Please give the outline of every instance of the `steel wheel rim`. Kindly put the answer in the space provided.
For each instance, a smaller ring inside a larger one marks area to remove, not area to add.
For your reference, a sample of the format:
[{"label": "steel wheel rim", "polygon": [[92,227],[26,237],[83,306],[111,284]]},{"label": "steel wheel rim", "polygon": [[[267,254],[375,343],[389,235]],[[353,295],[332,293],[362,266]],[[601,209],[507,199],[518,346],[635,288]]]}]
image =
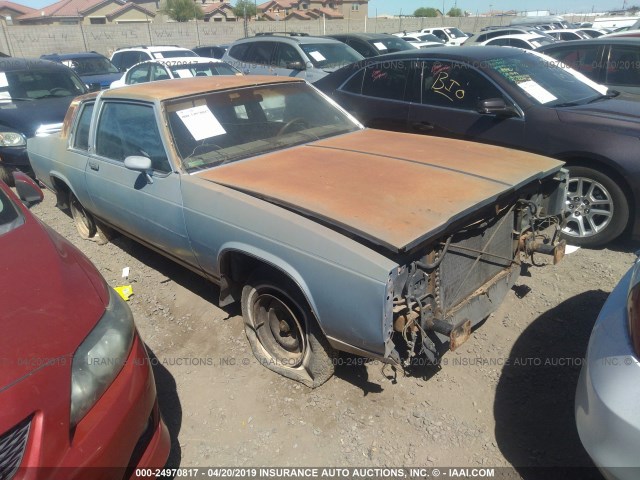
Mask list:
[{"label": "steel wheel rim", "polygon": [[593,236],[601,232],[611,223],[614,213],[614,203],[611,194],[603,184],[587,177],[571,177],[568,183],[566,205],[568,212],[563,230],[566,235],[581,238]]},{"label": "steel wheel rim", "polygon": [[81,234],[87,237],[91,236],[91,225],[88,217],[84,209],[80,204],[78,200],[74,198],[71,202],[72,215],[75,221],[77,227],[80,231]]},{"label": "steel wheel rim", "polygon": [[307,348],[305,332],[301,322],[291,308],[279,298],[266,292],[257,296],[253,303],[253,311],[257,336],[260,342],[272,358],[284,366],[295,367],[301,365]]}]

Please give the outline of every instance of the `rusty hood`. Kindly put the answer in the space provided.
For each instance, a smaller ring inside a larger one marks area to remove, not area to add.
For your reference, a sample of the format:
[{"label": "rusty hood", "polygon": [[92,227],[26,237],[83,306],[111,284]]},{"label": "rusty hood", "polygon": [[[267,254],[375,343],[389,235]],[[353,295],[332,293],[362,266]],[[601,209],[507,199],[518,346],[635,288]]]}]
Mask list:
[{"label": "rusty hood", "polygon": [[561,169],[562,163],[550,158],[505,148],[470,142],[367,129],[319,141],[221,166],[198,174],[201,178],[242,191],[303,214],[397,252],[408,249],[442,232],[453,222],[464,218],[477,209],[496,201],[499,197]]}]

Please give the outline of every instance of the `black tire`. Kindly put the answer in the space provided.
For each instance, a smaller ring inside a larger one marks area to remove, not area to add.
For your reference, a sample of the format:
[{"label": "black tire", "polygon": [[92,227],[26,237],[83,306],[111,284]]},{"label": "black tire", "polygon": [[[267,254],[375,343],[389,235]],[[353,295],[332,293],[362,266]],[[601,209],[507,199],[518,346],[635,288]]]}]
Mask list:
[{"label": "black tire", "polygon": [[567,200],[567,214],[561,235],[570,244],[586,247],[594,247],[601,246],[617,238],[625,229],[629,220],[629,204],[626,196],[618,184],[606,174],[592,168],[580,166],[569,166],[569,180]]},{"label": "black tire", "polygon": [[295,284],[285,276],[268,270],[261,269],[253,273],[243,288],[241,303],[246,335],[256,359],[264,366],[275,372],[313,388],[320,386],[334,374],[336,353],[328,343],[306,301]]},{"label": "black tire", "polygon": [[69,206],[74,223],[81,238],[88,240],[92,239],[96,234],[97,231],[95,222],[93,216],[88,212],[84,208],[72,192],[69,195]]},{"label": "black tire", "polygon": [[8,168],[3,166],[0,166],[0,181],[4,181],[8,186],[13,187],[14,185],[14,180],[13,178],[11,169]]}]

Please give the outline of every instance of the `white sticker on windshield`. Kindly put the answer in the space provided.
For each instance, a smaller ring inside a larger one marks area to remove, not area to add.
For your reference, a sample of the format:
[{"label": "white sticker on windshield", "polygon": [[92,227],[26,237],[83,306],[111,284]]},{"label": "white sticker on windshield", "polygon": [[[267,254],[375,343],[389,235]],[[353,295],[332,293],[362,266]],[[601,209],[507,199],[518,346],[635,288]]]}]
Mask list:
[{"label": "white sticker on windshield", "polygon": [[4,72],[0,72],[0,87],[8,87],[8,81],[5,73]]},{"label": "white sticker on windshield", "polygon": [[529,80],[524,82],[517,84],[518,86],[535,99],[542,104],[545,104],[552,101],[558,99],[556,97],[536,82],[532,80]]},{"label": "white sticker on windshield", "polygon": [[203,105],[175,112],[183,122],[193,137],[197,141],[227,133],[220,123],[206,105]]},{"label": "white sticker on windshield", "polygon": [[320,52],[316,51],[312,51],[308,54],[312,57],[317,61],[320,62],[326,60],[326,59]]},{"label": "white sticker on windshield", "polygon": [[387,50],[387,48],[383,43],[379,42],[374,42],[374,46],[379,50]]},{"label": "white sticker on windshield", "polygon": [[188,78],[193,77],[191,70],[187,69],[178,69],[177,71],[176,69],[176,74],[181,78]]}]

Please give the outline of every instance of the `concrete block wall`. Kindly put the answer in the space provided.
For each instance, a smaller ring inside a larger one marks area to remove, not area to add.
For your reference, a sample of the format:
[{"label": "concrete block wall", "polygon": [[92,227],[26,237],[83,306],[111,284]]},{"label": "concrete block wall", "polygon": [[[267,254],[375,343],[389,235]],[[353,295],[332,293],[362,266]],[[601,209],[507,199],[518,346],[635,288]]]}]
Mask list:
[{"label": "concrete block wall", "polygon": [[507,25],[510,21],[509,17],[418,18],[417,18],[404,17],[392,19],[340,20],[285,21],[275,22],[262,21],[166,23],[95,25],[1,26],[0,41],[0,51],[16,57],[38,57],[43,54],[52,53],[69,53],[93,50],[108,56],[118,48],[139,45],[175,45],[190,48],[200,45],[205,45],[229,43],[246,35],[251,36],[258,32],[293,31],[317,35],[347,32],[365,32],[392,33],[404,30],[408,32],[431,27],[444,26],[455,26],[466,32],[476,32],[488,25]]}]

